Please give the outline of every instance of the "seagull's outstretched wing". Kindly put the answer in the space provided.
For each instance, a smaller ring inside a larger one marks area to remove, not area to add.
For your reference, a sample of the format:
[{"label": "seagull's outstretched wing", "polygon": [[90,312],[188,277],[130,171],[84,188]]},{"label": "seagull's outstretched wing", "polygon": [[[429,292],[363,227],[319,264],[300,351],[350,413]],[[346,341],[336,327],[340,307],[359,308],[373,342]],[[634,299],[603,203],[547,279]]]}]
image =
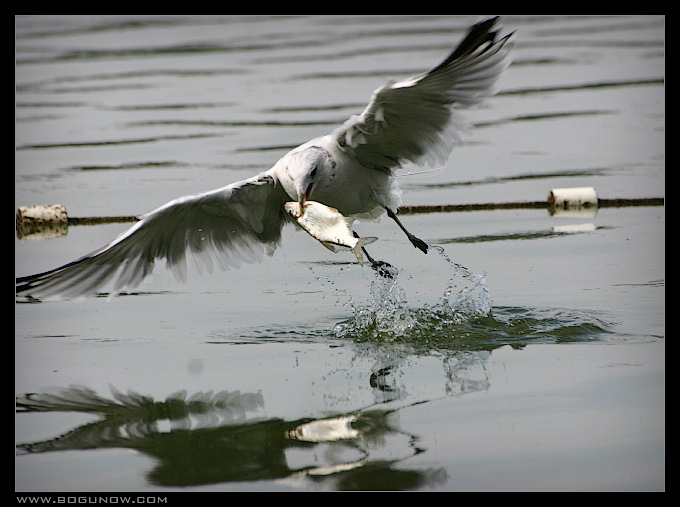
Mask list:
[{"label": "seagull's outstretched wing", "polygon": [[498,18],[491,18],[474,25],[466,37],[444,62],[427,73],[397,82],[390,82],[375,91],[370,102],[361,115],[352,117],[331,135],[340,148],[353,156],[363,165],[370,168],[387,169],[395,168],[408,161],[421,165],[428,163],[441,163],[446,161],[454,144],[458,141],[458,132],[465,124],[453,110],[454,105],[469,106],[475,104],[483,97],[494,93],[495,84],[503,70],[510,64],[510,51],[514,43],[511,34],[497,41],[495,28]]},{"label": "seagull's outstretched wing", "polygon": [[269,170],[249,179],[209,192],[179,198],[141,217],[140,221],[109,244],[75,261],[48,272],[17,279],[16,293],[34,297],[43,297],[57,294],[68,298],[95,293],[109,282],[114,281],[113,292],[136,286],[153,270],[156,259],[165,259],[169,267],[180,280],[186,276],[186,251],[190,250],[200,271],[205,266],[210,270],[213,265],[213,256],[221,267],[238,266],[242,262],[260,261],[264,254],[271,255],[280,242],[282,228],[288,219],[283,206],[288,197]]}]

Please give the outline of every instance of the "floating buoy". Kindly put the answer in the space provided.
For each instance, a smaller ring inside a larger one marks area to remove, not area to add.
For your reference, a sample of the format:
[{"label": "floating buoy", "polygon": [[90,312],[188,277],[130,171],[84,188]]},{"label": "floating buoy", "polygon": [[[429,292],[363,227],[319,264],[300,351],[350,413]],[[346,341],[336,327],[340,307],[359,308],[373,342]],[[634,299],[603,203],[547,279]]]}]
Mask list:
[{"label": "floating buoy", "polygon": [[64,206],[59,204],[53,204],[55,205],[39,206],[22,206],[18,208],[16,216],[17,223],[23,223],[21,224],[32,223],[59,222],[68,222],[68,217],[67,212]]},{"label": "floating buoy", "polygon": [[66,236],[69,225],[93,225],[114,223],[135,222],[140,218],[136,216],[114,216],[70,218],[64,206],[59,204],[54,205],[22,206],[17,209],[16,216],[16,230],[18,239],[51,239]]},{"label": "floating buoy", "polygon": [[67,235],[68,231],[68,217],[67,212],[64,206],[59,204],[54,205],[26,206],[22,206],[17,209],[16,216],[16,225],[17,237],[20,239],[46,239],[63,237]]},{"label": "floating buoy", "polygon": [[599,202],[596,190],[592,187],[574,187],[572,188],[557,188],[550,191],[547,199],[549,211],[551,215],[562,215],[566,214],[592,217],[596,215]]}]

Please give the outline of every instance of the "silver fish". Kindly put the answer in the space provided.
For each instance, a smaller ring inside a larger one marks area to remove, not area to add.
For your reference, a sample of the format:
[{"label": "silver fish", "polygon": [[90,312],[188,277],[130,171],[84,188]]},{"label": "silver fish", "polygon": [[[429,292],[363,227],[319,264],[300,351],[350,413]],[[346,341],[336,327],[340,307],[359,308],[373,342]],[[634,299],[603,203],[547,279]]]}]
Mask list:
[{"label": "silver fish", "polygon": [[336,209],[314,201],[307,201],[302,205],[298,202],[289,202],[284,205],[285,210],[294,218],[303,229],[334,253],[340,250],[352,250],[356,255],[358,262],[363,263],[361,248],[366,245],[372,243],[378,239],[377,237],[359,238],[355,237],[350,227],[354,219],[345,217]]}]

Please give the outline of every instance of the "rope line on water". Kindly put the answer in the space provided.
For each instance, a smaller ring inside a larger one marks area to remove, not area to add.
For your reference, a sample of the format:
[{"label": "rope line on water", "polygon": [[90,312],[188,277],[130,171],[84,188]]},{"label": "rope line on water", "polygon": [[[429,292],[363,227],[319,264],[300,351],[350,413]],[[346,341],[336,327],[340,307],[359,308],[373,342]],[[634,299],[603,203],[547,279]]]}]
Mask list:
[{"label": "rope line on water", "polygon": [[[398,209],[398,214],[407,214],[461,212],[487,210],[520,209],[551,209],[551,202],[545,201],[505,202],[495,203],[461,204],[439,205],[426,205],[404,206]],[[597,208],[629,207],[640,206],[664,206],[664,198],[617,198],[615,199],[598,199]]]},{"label": "rope line on water", "polygon": [[[644,206],[664,206],[665,198],[628,198],[600,199],[593,187],[552,189],[545,201],[506,202],[494,203],[403,206],[398,208],[398,214],[405,215],[432,213],[467,212],[490,210],[529,209],[547,209],[551,215],[576,211],[586,211],[595,214],[599,208],[637,207]],[[138,221],[139,217],[133,216],[69,217],[64,206],[57,204],[46,206],[18,207],[16,214],[16,232],[19,239],[60,237],[65,236],[68,226],[134,222]]]}]

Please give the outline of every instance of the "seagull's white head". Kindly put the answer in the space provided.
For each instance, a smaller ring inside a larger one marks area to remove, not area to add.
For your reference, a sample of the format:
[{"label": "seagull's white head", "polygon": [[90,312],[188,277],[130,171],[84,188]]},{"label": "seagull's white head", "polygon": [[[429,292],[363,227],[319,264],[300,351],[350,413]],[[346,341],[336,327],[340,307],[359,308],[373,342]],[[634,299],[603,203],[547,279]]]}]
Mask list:
[{"label": "seagull's white head", "polygon": [[283,181],[284,186],[290,197],[298,201],[302,207],[305,201],[310,200],[313,193],[324,180],[335,165],[334,161],[326,150],[316,146],[312,146],[291,154],[285,166],[285,177]]}]

